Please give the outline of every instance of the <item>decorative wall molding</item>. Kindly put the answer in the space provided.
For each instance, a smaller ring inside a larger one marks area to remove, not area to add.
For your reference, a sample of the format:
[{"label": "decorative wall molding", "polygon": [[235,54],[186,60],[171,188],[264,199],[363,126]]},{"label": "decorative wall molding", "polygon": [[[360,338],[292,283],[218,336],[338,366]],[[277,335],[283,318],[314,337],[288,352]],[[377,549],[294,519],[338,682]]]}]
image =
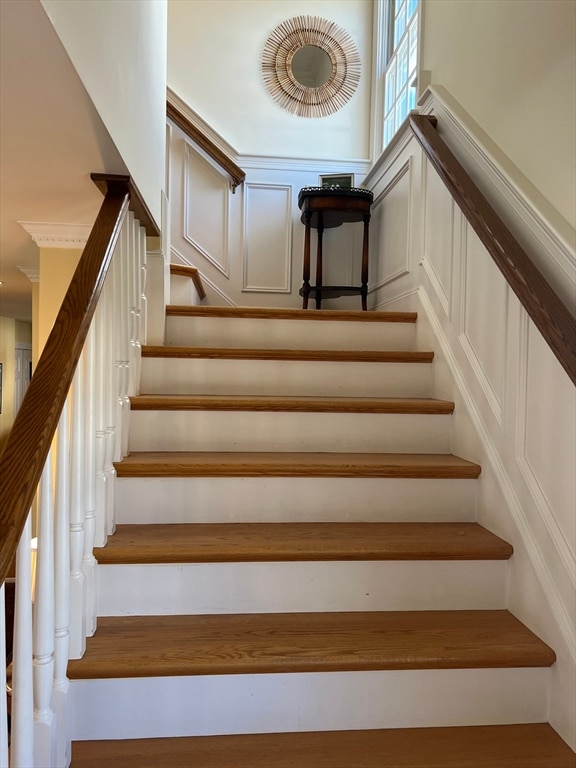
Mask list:
[{"label": "decorative wall molding", "polygon": [[[246,182],[244,186],[243,246],[243,273],[242,292],[271,293],[291,293],[292,253],[292,205],[293,189],[292,185],[284,185]],[[279,217],[284,219],[284,241],[282,245],[275,240],[273,246],[268,241],[265,231],[269,224],[271,211],[262,212],[262,207],[254,211],[254,207],[251,203],[252,193],[258,191],[266,191],[270,193],[269,203],[272,195],[279,195],[284,198],[283,203],[277,210]],[[250,260],[255,261],[254,250],[264,263],[264,267],[270,266],[270,253],[272,249],[276,258],[274,263],[278,263],[278,257],[281,252],[284,256],[283,281],[278,285],[262,285],[250,284]]]},{"label": "decorative wall molding", "polygon": [[474,396],[470,390],[432,303],[423,286],[418,292],[420,302],[434,333],[458,389],[461,394],[469,415],[501,491],[507,503],[517,528],[563,638],[569,651],[573,663],[576,663],[576,647],[574,640],[576,628],[565,605],[530,525],[527,520],[521,503],[511,481],[488,429],[476,405]]},{"label": "decorative wall molding", "polygon": [[464,111],[442,86],[429,86],[420,101],[420,111],[424,114],[435,114],[439,119],[439,125],[443,138],[474,178],[482,191],[529,254],[567,306],[573,305],[576,288],[576,232],[507,158],[502,152]]},{"label": "decorative wall molding", "polygon": [[412,185],[412,157],[410,156],[396,172],[392,178],[378,194],[375,198],[372,207],[372,214],[374,214],[375,209],[379,207],[390,193],[405,176],[408,175],[409,189],[407,204],[407,222],[406,245],[404,256],[404,262],[402,266],[387,275],[370,288],[369,293],[373,293],[388,284],[409,273],[410,269],[411,240],[412,226],[411,216],[413,192]]},{"label": "decorative wall molding", "polygon": [[422,203],[423,217],[422,228],[424,237],[423,248],[423,255],[420,263],[428,277],[448,318],[452,317],[452,290],[454,263],[454,209],[455,205],[452,199],[445,193],[450,202],[450,242],[446,250],[449,255],[448,271],[450,278],[449,286],[444,285],[429,251],[429,240],[432,228],[438,224],[436,219],[432,225],[429,207],[429,202],[432,197],[428,184],[429,176],[428,172],[429,164],[425,161],[422,165]]},{"label": "decorative wall molding", "polygon": [[528,314],[522,309],[520,314],[519,345],[519,365],[518,388],[516,407],[516,442],[515,449],[516,461],[550,536],[571,579],[573,586],[576,586],[576,557],[555,516],[551,505],[533,467],[530,462],[527,453],[527,425],[529,416],[528,407],[528,375],[529,353],[529,328],[530,322]]},{"label": "decorative wall molding", "polygon": [[[468,226],[464,216],[460,216],[461,220],[459,249],[460,257],[460,281],[455,281],[458,287],[458,295],[454,302],[455,307],[453,320],[458,334],[458,338],[463,351],[466,356],[483,391],[487,401],[499,425],[502,426],[502,408],[503,392],[505,388],[504,381],[501,393],[497,393],[468,334],[468,325],[467,321],[468,309],[467,303],[468,289],[468,264],[469,260],[468,247]],[[504,329],[507,327],[507,321],[502,332],[507,339]],[[490,255],[486,253],[486,259],[490,259]],[[505,281],[503,277],[499,275],[499,279]],[[509,291],[506,289],[506,300]]]},{"label": "decorative wall molding", "polygon": [[39,248],[83,249],[87,241],[93,225],[88,225],[61,223],[33,222],[26,221],[17,221],[32,238]]},{"label": "decorative wall molding", "polygon": [[369,160],[361,159],[347,159],[337,160],[328,158],[323,160],[315,158],[248,155],[239,155],[237,162],[245,169],[266,169],[291,172],[299,171],[304,172],[316,172],[320,174],[353,173],[360,178],[364,177],[370,165]]},{"label": "decorative wall molding", "polygon": [[[229,196],[230,192],[228,178],[213,163],[208,161],[200,151],[191,142],[186,142],[185,149],[184,176],[183,225],[182,237],[205,259],[228,279],[229,275]],[[222,238],[219,244],[219,249],[221,253],[221,260],[201,244],[190,231],[189,213],[191,189],[194,183],[192,167],[195,161],[198,167],[203,168],[206,176],[214,180],[214,187],[218,190],[221,204],[221,210],[212,212],[218,217],[218,225],[215,231],[220,231]]]}]

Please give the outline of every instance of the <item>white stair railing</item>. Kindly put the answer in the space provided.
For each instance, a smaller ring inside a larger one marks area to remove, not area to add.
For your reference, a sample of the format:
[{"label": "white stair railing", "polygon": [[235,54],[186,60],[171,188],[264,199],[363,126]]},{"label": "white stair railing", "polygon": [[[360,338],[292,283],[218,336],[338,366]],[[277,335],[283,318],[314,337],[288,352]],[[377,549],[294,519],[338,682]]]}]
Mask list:
[{"label": "white stair railing", "polygon": [[[17,550],[14,643],[12,670],[11,725],[9,730],[4,664],[0,678],[0,768],[66,768],[70,763],[70,686],[66,675],[67,659],[82,657],[87,639],[96,629],[96,563],[92,548],[103,545],[115,526],[115,470],[112,462],[124,456],[128,448],[129,395],[138,391],[142,337],[142,296],[146,264],[144,229],[131,213],[125,216],[99,303],[88,334],[44,469],[37,494],[37,503],[26,524]],[[0,643],[5,653],[4,610],[4,587],[0,594]],[[35,570],[31,547],[33,524],[39,542]]]}]

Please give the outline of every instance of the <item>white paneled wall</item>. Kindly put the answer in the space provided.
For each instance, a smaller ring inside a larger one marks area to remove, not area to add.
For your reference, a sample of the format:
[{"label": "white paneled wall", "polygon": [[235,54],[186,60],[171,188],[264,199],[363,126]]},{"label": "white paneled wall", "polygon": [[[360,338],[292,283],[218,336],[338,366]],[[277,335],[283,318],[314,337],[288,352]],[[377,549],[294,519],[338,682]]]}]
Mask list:
[{"label": "white paneled wall", "polygon": [[[575,714],[576,540],[576,392],[568,377],[514,295],[492,259],[406,128],[372,169],[366,183],[374,192],[371,272],[377,274],[371,305],[383,309],[418,309],[420,342],[433,345],[436,351],[433,395],[453,398],[457,404],[454,420],[453,451],[482,463],[477,519],[513,543],[515,550],[510,571],[508,607],[556,648],[559,659],[553,670],[549,719],[571,745],[576,744]],[[551,264],[565,264],[564,294],[576,295],[576,258],[563,239],[527,199],[519,199],[520,184],[508,176],[461,117],[432,88],[424,111],[438,115],[440,133],[484,191],[494,188],[493,202],[507,221],[520,210],[512,227],[530,255],[532,242],[546,243]]]},{"label": "white paneled wall", "polygon": [[[368,168],[365,161],[321,161],[276,157],[233,157],[246,173],[246,180],[233,194],[228,175],[172,124],[169,133],[172,261],[198,267],[208,295],[207,303],[258,306],[299,307],[302,301],[299,295],[302,279],[304,231],[297,202],[299,190],[305,186],[317,186],[321,174],[352,173],[359,182]],[[324,282],[334,284],[359,284],[363,226],[359,224],[343,226],[335,230],[326,230],[324,237]],[[329,307],[361,308],[359,298],[330,299]],[[221,137],[211,136],[217,145],[222,145]],[[316,252],[315,231],[311,248]]]},{"label": "white paneled wall", "polygon": [[[246,292],[275,293],[291,293],[292,252],[292,228],[291,224],[293,189],[292,185],[269,184],[246,182],[244,189],[243,269],[242,290]],[[269,258],[272,250],[275,258]]]}]

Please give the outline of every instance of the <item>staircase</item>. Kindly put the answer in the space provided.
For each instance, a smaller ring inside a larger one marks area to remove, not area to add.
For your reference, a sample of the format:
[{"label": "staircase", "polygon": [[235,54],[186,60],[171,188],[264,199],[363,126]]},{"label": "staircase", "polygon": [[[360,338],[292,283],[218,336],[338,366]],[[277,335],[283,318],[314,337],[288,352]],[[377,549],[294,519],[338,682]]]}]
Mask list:
[{"label": "staircase", "polygon": [[178,305],[167,308],[167,346],[143,348],[141,395],[131,399],[130,455],[118,464],[118,527],[106,547],[95,552],[98,563],[98,628],[83,658],[68,665],[73,692],[73,767],[174,768],[403,768],[567,768],[574,765],[574,754],[546,723],[548,673],[555,653],[506,610],[506,573],[513,548],[475,522],[475,495],[480,466],[451,454],[450,424],[454,403],[431,399],[431,351],[416,350],[415,314],[251,309]]}]

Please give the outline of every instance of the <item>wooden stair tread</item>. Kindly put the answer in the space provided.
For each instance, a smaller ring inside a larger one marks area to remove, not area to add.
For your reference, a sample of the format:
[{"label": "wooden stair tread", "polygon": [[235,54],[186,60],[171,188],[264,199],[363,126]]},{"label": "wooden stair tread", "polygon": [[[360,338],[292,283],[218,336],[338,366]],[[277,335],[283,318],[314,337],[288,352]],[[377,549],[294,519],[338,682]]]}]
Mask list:
[{"label": "wooden stair tread", "polygon": [[206,295],[200,274],[197,268],[192,266],[176,264],[170,264],[170,271],[171,275],[186,277],[190,278],[193,282],[200,299],[204,299]]},{"label": "wooden stair tread", "polygon": [[299,320],[363,322],[409,323],[414,324],[417,319],[417,312],[400,312],[341,310],[324,310],[289,308],[244,307],[212,306],[204,306],[168,305],[166,309],[167,316],[179,316],[266,319]]},{"label": "wooden stair tread", "polygon": [[479,476],[481,469],[479,465],[450,454],[333,453],[280,452],[133,452],[115,465],[118,477],[171,477],[194,476],[255,477],[260,476],[293,477],[373,477],[473,479]]},{"label": "wooden stair tread", "polygon": [[274,673],[333,671],[536,667],[550,666],[555,660],[554,652],[507,611],[472,611],[374,612],[133,616],[99,618],[97,633],[87,640],[87,649],[83,659],[69,662],[68,674],[71,679],[190,675]]},{"label": "wooden stair tread", "polygon": [[279,411],[302,412],[365,413],[436,414],[451,414],[454,409],[454,402],[427,398],[392,398],[346,397],[279,396],[167,395],[141,395],[130,398],[131,410],[206,410],[229,411]]},{"label": "wooden stair tread", "polygon": [[202,768],[576,768],[575,754],[547,723],[460,727],[255,734],[90,742],[73,742],[71,768]]},{"label": "wooden stair tread", "polygon": [[142,349],[142,357],[149,357],[199,359],[249,359],[285,361],[349,362],[398,363],[430,363],[433,359],[435,353],[426,351],[401,351],[349,350],[282,349],[277,349],[202,347],[151,345],[144,345]]},{"label": "wooden stair tread", "polygon": [[492,560],[509,558],[513,550],[509,544],[475,523],[231,523],[191,524],[118,525],[106,547],[95,549],[94,554],[100,564],[300,561],[345,560]]}]

